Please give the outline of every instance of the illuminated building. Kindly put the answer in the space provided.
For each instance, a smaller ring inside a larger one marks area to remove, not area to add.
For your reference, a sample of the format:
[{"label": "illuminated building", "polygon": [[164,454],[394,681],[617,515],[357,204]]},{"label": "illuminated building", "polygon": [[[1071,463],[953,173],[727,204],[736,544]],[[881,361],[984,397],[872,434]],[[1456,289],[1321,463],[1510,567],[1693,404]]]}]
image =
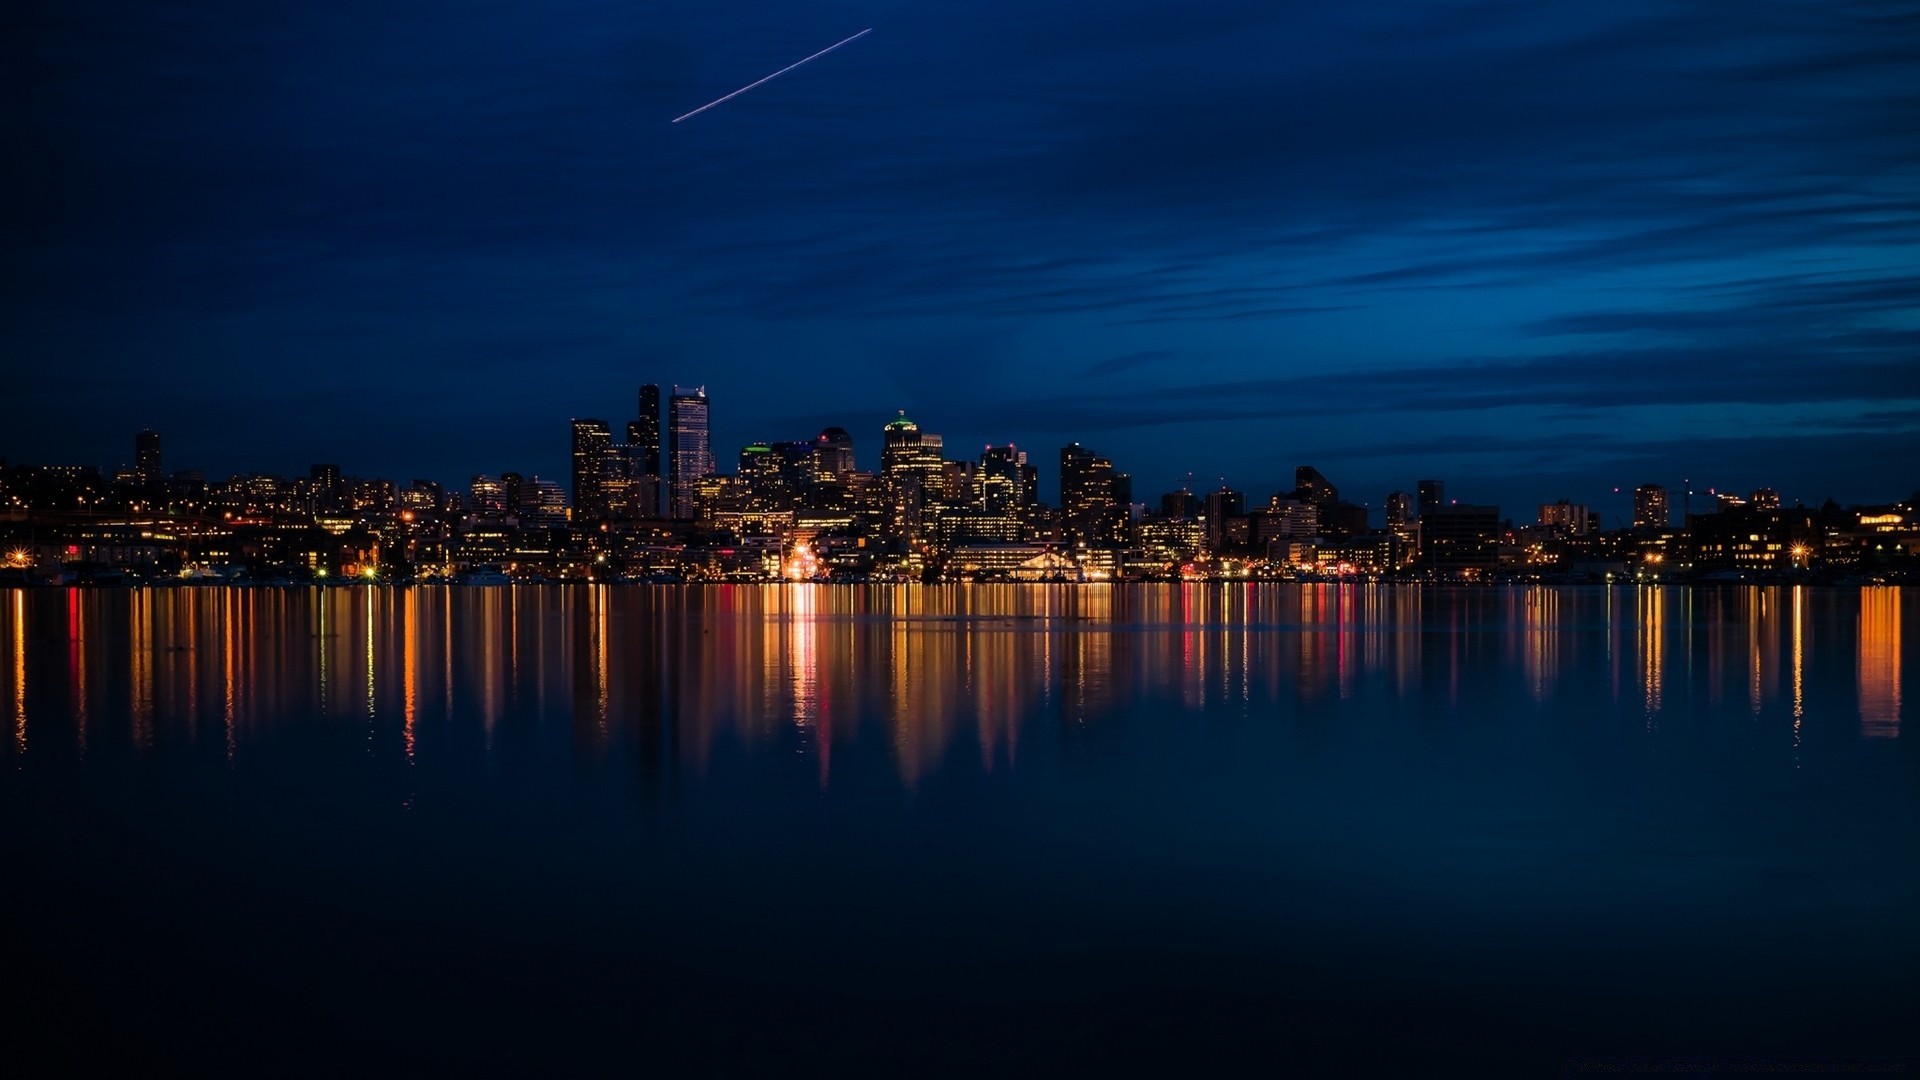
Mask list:
[{"label": "illuminated building", "polygon": [[1162,563],[1169,564],[1190,559],[1204,548],[1205,542],[1204,528],[1201,522],[1193,518],[1169,517],[1161,516],[1142,521],[1137,528],[1139,544],[1150,558]]},{"label": "illuminated building", "polygon": [[1445,486],[1444,481],[1436,479],[1419,480],[1416,487],[1417,495],[1417,509],[1419,518],[1424,520],[1428,513],[1445,505]]},{"label": "illuminated building", "polygon": [[1246,533],[1245,505],[1243,493],[1223,485],[1220,489],[1208,493],[1205,500],[1206,539],[1209,550],[1217,553],[1229,549],[1232,544],[1234,525],[1238,523],[1240,533]]},{"label": "illuminated building", "polygon": [[[627,445],[637,448],[639,476],[651,481],[657,495],[662,475],[661,444],[661,411],[660,388],[655,383],[640,386],[637,397],[638,411],[636,419],[629,423],[627,430]],[[658,511],[656,506],[643,516],[654,516]]]},{"label": "illuminated building", "polygon": [[739,454],[736,474],[746,510],[758,512],[790,508],[790,501],[786,496],[786,484],[777,458],[772,447],[764,442],[744,446]]},{"label": "illuminated building", "polygon": [[883,428],[882,474],[893,514],[888,530],[892,536],[910,543],[923,539],[927,531],[928,506],[944,492],[943,438],[923,431],[902,412]]},{"label": "illuminated building", "polygon": [[502,518],[516,511],[518,506],[510,499],[506,485],[498,478],[482,475],[474,475],[469,482],[469,511],[476,518]]},{"label": "illuminated building", "polygon": [[596,520],[606,517],[605,480],[612,437],[605,421],[589,418],[576,418],[571,423],[571,473],[574,516],[576,520]]},{"label": "illuminated building", "polygon": [[1587,535],[1590,516],[1586,506],[1571,504],[1568,500],[1562,499],[1553,504],[1543,504],[1538,507],[1537,524],[1549,527],[1565,535],[1582,536]]},{"label": "illuminated building", "polygon": [[313,491],[316,512],[327,512],[337,510],[344,506],[344,486],[341,471],[336,464],[313,464],[308,472]]},{"label": "illuminated building", "polygon": [[689,519],[697,515],[696,485],[716,470],[711,450],[709,403],[704,387],[685,389],[675,386],[669,401],[668,434],[670,505],[673,517]]},{"label": "illuminated building", "polygon": [[1687,534],[1695,570],[1785,570],[1805,563],[1806,556],[1819,548],[1820,536],[1810,511],[1764,511],[1744,502],[1714,514],[1694,515],[1689,522]]},{"label": "illuminated building", "polygon": [[610,446],[604,461],[603,498],[606,516],[619,520],[627,521],[657,517],[659,504],[658,477],[648,467],[649,452],[645,446],[629,442]]},{"label": "illuminated building", "polygon": [[1330,507],[1339,502],[1338,489],[1311,465],[1301,465],[1295,469],[1295,488],[1294,497],[1322,508]]},{"label": "illuminated building", "polygon": [[1254,520],[1251,526],[1253,539],[1257,542],[1265,543],[1275,539],[1311,539],[1319,534],[1319,510],[1314,504],[1297,499],[1284,498],[1276,494],[1269,501],[1268,506],[1248,516]]},{"label": "illuminated building", "polygon": [[1412,524],[1414,520],[1414,503],[1412,497],[1404,491],[1395,491],[1387,494],[1385,511],[1385,523],[1390,531],[1397,531]]},{"label": "illuminated building", "polygon": [[1129,516],[1130,484],[1125,476],[1115,472],[1111,462],[1076,442],[1060,449],[1060,502],[1066,538],[1070,544],[1090,548],[1111,548],[1124,543]]},{"label": "illuminated building", "polygon": [[1753,491],[1747,500],[1754,508],[1765,511],[1780,510],[1781,502],[1778,492],[1769,488],[1764,488]]},{"label": "illuminated building", "polygon": [[1435,507],[1422,513],[1420,524],[1420,557],[1423,565],[1441,571],[1490,571],[1499,561],[1500,533],[1499,512],[1497,506],[1456,505]]},{"label": "illuminated building", "polygon": [[842,427],[827,427],[812,441],[814,481],[841,480],[856,471],[854,447],[851,435]]},{"label": "illuminated building", "polygon": [[1670,523],[1669,499],[1667,490],[1663,486],[1647,483],[1636,488],[1634,494],[1634,528],[1651,530],[1666,529]]},{"label": "illuminated building", "polygon": [[1000,515],[1016,515],[1023,508],[1037,502],[1037,487],[1034,470],[1027,464],[1027,455],[1012,444],[1000,447],[988,446],[984,450],[974,477],[973,504],[986,513]]},{"label": "illuminated building", "polygon": [[150,430],[142,430],[135,435],[134,443],[135,453],[135,470],[141,483],[153,483],[162,476],[162,447],[160,433]]},{"label": "illuminated building", "polygon": [[522,521],[549,525],[565,523],[567,515],[567,501],[565,491],[555,482],[535,476],[523,480],[518,484],[520,515]]}]

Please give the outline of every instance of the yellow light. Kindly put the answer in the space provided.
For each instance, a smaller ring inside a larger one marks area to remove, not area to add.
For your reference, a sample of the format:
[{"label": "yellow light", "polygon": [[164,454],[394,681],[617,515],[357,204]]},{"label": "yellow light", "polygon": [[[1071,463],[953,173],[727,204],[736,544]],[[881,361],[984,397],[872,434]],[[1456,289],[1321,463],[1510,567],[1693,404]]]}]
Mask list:
[{"label": "yellow light", "polygon": [[329,571],[323,567],[316,570],[316,576],[319,578],[327,578]]},{"label": "yellow light", "polygon": [[363,577],[369,580],[374,580],[377,576],[377,567],[371,565],[364,568],[361,572]]}]

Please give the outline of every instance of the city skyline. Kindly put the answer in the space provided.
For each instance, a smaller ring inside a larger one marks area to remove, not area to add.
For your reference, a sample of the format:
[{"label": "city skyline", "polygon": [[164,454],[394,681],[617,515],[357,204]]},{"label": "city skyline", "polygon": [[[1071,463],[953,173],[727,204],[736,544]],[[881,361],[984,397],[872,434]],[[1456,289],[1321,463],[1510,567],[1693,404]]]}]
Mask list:
[{"label": "city skyline", "polygon": [[1076,5],[986,3],[948,11],[859,3],[843,14],[867,39],[685,125],[656,124],[820,46],[819,13],[756,1],[728,10],[587,7],[579,18],[423,4],[383,16],[380,34],[345,33],[318,10],[280,9],[245,20],[115,5],[28,23],[9,65],[30,88],[9,166],[1,306],[12,331],[0,428],[47,460],[76,460],[146,425],[172,432],[180,454],[219,472],[346,458],[360,474],[440,476],[515,469],[564,474],[548,417],[624,415],[634,382],[699,382],[713,395],[715,447],[793,437],[906,409],[959,444],[1098,445],[1149,491],[1229,476],[1249,487],[1282,486],[1299,460],[1336,464],[1352,487],[1390,491],[1404,478],[1440,474],[1509,504],[1547,488],[1582,501],[1656,477],[1865,501],[1912,485],[1892,464],[1920,456],[1920,384],[1915,383],[1913,103],[1903,78],[1917,30],[1867,4],[1623,5],[1591,10],[1472,3],[1365,8],[1125,0],[1090,34]]},{"label": "city skyline", "polygon": [[[605,503],[600,491],[609,469],[655,484],[651,499],[631,506],[658,506],[657,515],[631,509],[625,517],[695,518],[693,489],[675,501],[672,409],[674,399],[684,396],[699,409],[688,430],[698,432],[698,445],[690,445],[684,460],[705,462],[699,475],[738,476],[738,470],[723,469],[709,439],[706,387],[668,385],[674,395],[662,398],[659,383],[639,386],[635,415],[621,418],[574,417],[567,420],[572,439],[559,442],[561,464],[551,469],[510,468],[472,471],[456,477],[425,477],[416,470],[381,473],[341,467],[338,459],[287,470],[252,468],[213,471],[196,464],[185,467],[208,481],[232,481],[254,476],[294,478],[322,468],[359,479],[401,483],[428,481],[454,492],[503,475],[563,484],[569,508],[584,508],[589,519],[604,515]],[[1622,529],[1650,523],[1655,506],[1670,523],[1684,523],[1688,511],[1711,512],[1728,499],[1743,501],[1762,492],[1777,505],[1813,508],[1829,502],[1844,506],[1886,504],[1920,495],[1920,485],[1849,500],[1784,491],[1774,484],[1730,485],[1687,478],[1645,477],[1574,502],[1575,493],[1542,488],[1516,499],[1487,498],[1486,491],[1512,488],[1515,480],[1495,478],[1482,485],[1464,485],[1453,479],[1401,479],[1384,492],[1347,485],[1348,503],[1366,510],[1369,528],[1394,525],[1396,496],[1408,500],[1405,520],[1418,520],[1429,508],[1453,504],[1519,507],[1567,504],[1599,514],[1600,528]],[[1310,493],[1318,485],[1331,485],[1316,465],[1293,465],[1293,483],[1248,484],[1231,475],[1205,479],[1195,474],[1165,488],[1135,488],[1127,464],[1102,455],[1087,461],[1118,477],[1129,496],[1119,505],[1159,513],[1163,498],[1185,491],[1202,506],[1209,491],[1230,490],[1251,501]],[[956,446],[957,456],[946,456],[943,435],[931,450],[940,460],[987,468],[1001,452],[1018,451],[1021,468],[1031,472],[1029,497],[1043,504],[1064,508],[1068,455],[1094,455],[1077,438],[1058,448],[1058,468],[1036,469],[1025,462],[1036,451],[1051,462],[1055,452],[1017,441],[982,444],[978,454]],[[151,427],[135,432],[127,460],[53,461],[0,451],[0,466],[96,469],[108,481],[120,472],[151,480],[175,475],[178,458],[171,449],[162,469],[160,439],[174,440]],[[812,435],[783,440],[759,439],[740,444],[739,451],[789,444],[810,444],[817,452],[830,434],[835,438],[835,451],[867,474],[883,473],[888,434],[909,417],[903,408],[885,419],[865,442],[843,425],[829,424]],[[601,464],[584,480],[581,444],[585,432]],[[653,391],[652,444],[633,441],[648,437],[647,392]],[[614,458],[631,453],[637,460],[615,467]],[[625,431],[627,443],[614,442],[615,431]],[[1454,483],[1455,498],[1445,496],[1448,483]],[[1328,467],[1345,475],[1336,461]]]}]

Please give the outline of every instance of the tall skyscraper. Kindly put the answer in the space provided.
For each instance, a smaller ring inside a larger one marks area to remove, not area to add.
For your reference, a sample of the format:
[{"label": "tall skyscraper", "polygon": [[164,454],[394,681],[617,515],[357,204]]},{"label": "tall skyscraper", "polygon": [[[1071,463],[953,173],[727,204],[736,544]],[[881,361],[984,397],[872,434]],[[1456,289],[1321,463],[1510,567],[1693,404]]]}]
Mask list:
[{"label": "tall skyscraper", "polygon": [[1668,491],[1661,485],[1647,484],[1636,488],[1634,494],[1634,527],[1642,529],[1665,529],[1671,524]]},{"label": "tall skyscraper", "polygon": [[571,421],[572,444],[571,461],[572,499],[575,520],[597,520],[607,516],[606,485],[611,444],[611,435],[606,421],[590,418],[577,418]]},{"label": "tall skyscraper", "polygon": [[660,388],[655,384],[645,384],[639,388],[637,399],[638,410],[636,419],[628,424],[626,441],[636,455],[640,478],[651,480],[656,489],[660,487],[659,481],[662,475],[661,446],[661,411]]},{"label": "tall skyscraper", "polygon": [[925,536],[927,506],[941,497],[946,483],[942,436],[924,432],[902,412],[883,428],[882,474],[893,515],[890,527],[894,537],[913,542]]},{"label": "tall skyscraper", "polygon": [[1060,450],[1060,485],[1062,514],[1067,542],[1095,548],[1113,547],[1123,542],[1131,492],[1130,482],[1115,472],[1111,461],[1074,442]]},{"label": "tall skyscraper", "polygon": [[1420,519],[1424,519],[1430,511],[1439,509],[1445,505],[1445,481],[1434,479],[1417,481],[1417,506]]},{"label": "tall skyscraper", "polygon": [[668,464],[670,471],[670,504],[673,518],[691,519],[697,515],[696,485],[716,471],[711,449],[709,403],[704,387],[688,389],[674,386],[669,402],[668,431]]},{"label": "tall skyscraper", "polygon": [[159,433],[151,430],[142,430],[135,435],[134,443],[135,453],[135,469],[143,483],[152,483],[161,477],[162,462],[161,437]]}]

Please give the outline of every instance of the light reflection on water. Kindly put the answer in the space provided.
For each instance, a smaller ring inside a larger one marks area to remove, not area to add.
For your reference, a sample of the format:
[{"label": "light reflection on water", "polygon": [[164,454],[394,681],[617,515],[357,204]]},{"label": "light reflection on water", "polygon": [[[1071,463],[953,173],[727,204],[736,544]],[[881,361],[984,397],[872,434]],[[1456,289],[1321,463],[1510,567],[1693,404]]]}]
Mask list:
[{"label": "light reflection on water", "polygon": [[[1570,1054],[1712,1046],[1791,1054],[1901,1052],[1910,1041],[1920,790],[1901,692],[1913,606],[1894,590],[1436,589],[1373,586],[1027,586],[835,588],[793,584],[743,587],[29,591],[0,596],[0,674],[14,735],[0,742],[0,862],[11,874],[0,951],[22,985],[82,988],[32,999],[42,1026],[106,1016],[191,1065],[209,1046],[256,1065],[295,1048],[351,1067],[423,1047],[415,1072],[551,1073],[556,1046],[588,1046],[611,1061],[666,1054],[665,1075],[772,1074],[829,1051],[870,1067],[876,1042],[918,1063],[931,1045],[971,1050],[964,1076],[1009,1071],[1234,1074],[1282,1040],[1312,1075],[1488,1075],[1479,1052],[1524,1043],[1525,1075],[1552,1074]],[[1350,1053],[1375,1046],[1419,1055],[1395,1068],[1354,1067]],[[1436,1045],[1473,1064],[1437,1070]]]},{"label": "light reflection on water", "polygon": [[[1381,586],[987,586],[839,588],[784,584],[733,587],[72,591],[12,592],[0,610],[16,764],[28,768],[36,756],[198,743],[203,720],[218,723],[227,756],[239,760],[283,724],[361,716],[369,754],[431,755],[426,725],[477,726],[487,749],[510,716],[569,720],[578,752],[592,757],[632,748],[666,764],[702,769],[720,739],[748,747],[775,743],[813,760],[820,785],[831,783],[836,748],[881,734],[900,782],[908,788],[942,767],[961,742],[984,770],[1015,767],[1024,730],[1042,713],[1085,727],[1132,705],[1160,702],[1185,712],[1287,706],[1298,716],[1361,696],[1443,716],[1510,687],[1541,709],[1599,700],[1633,708],[1648,733],[1698,709],[1738,708],[1790,753],[1814,730],[1896,740],[1902,731],[1903,607],[1899,590],[1826,591],[1784,587],[1713,591],[1520,588],[1455,592]],[[1622,700],[1621,667],[1635,672],[1631,704]],[[1847,657],[1852,679],[1840,679],[1830,657]]]}]

